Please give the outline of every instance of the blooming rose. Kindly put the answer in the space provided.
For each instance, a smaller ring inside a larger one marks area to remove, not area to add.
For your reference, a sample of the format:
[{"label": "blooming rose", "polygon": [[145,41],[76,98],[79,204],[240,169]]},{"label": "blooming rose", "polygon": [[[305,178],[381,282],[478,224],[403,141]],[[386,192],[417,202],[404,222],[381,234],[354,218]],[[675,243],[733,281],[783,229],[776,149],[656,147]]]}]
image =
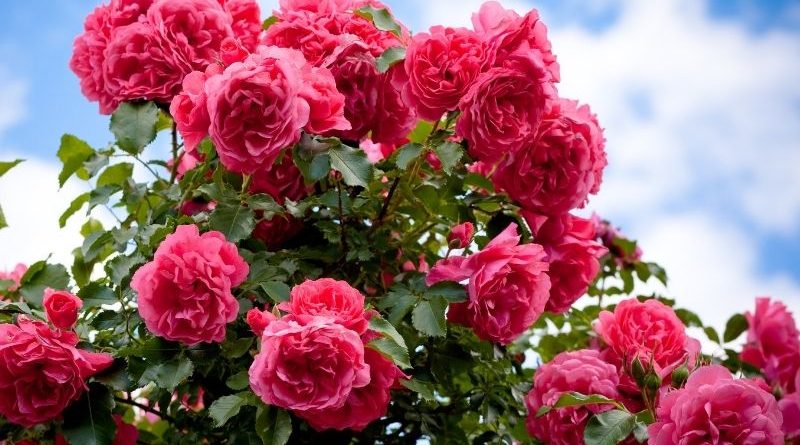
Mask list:
[{"label": "blooming rose", "polygon": [[301,320],[321,316],[330,318],[337,323],[360,334],[366,332],[369,320],[365,317],[364,306],[364,296],[357,290],[344,281],[338,281],[327,277],[315,280],[308,280],[292,288],[289,301],[282,303],[278,306],[282,311],[292,314],[296,320]]},{"label": "blooming rose", "polygon": [[256,336],[260,337],[269,324],[276,320],[275,314],[267,310],[260,310],[255,308],[248,311],[246,315],[246,321],[251,330]]},{"label": "blooming rose", "polygon": [[471,243],[474,232],[474,225],[468,221],[452,227],[448,236],[448,241],[451,246],[455,246],[455,248],[465,248]]},{"label": "blooming rose", "polygon": [[[283,205],[287,199],[298,201],[307,196],[310,190],[305,184],[302,174],[287,154],[281,162],[273,164],[270,168],[258,171],[254,175],[249,191],[253,194],[265,193],[271,196],[278,204]],[[301,221],[288,214],[279,214],[258,223],[252,235],[255,238],[265,243],[270,250],[276,250],[299,233],[304,226]],[[262,211],[256,214],[261,216]]]},{"label": "blooming rose", "polygon": [[266,404],[297,411],[338,408],[344,405],[353,389],[366,386],[370,381],[370,366],[364,361],[364,346],[358,334],[326,317],[307,317],[302,322],[291,316],[286,316],[268,325],[262,336],[261,348],[249,370],[251,388]]},{"label": "blooming rose", "polygon": [[584,205],[589,194],[599,190],[603,170],[607,163],[602,132],[596,119],[587,106],[579,106],[576,101],[560,99],[555,101],[540,126],[536,137],[499,167],[493,178],[497,187],[507,192],[510,197],[527,209],[544,215],[558,215]]},{"label": "blooming rose", "polygon": [[648,427],[650,445],[706,444],[719,445],[729,444],[778,445],[784,444],[784,435],[781,431],[782,417],[775,398],[752,381],[735,379],[727,369],[719,365],[710,365],[698,369],[691,374],[684,388],[668,392],[662,396],[656,410],[656,422]]},{"label": "blooming rose", "polygon": [[405,68],[403,64],[398,63],[390,68],[382,77],[378,92],[378,102],[375,117],[371,127],[371,138],[373,142],[390,146],[402,145],[407,142],[407,137],[417,124],[417,116],[412,107],[402,97],[402,79],[408,79],[404,72]]},{"label": "blooming rose", "polygon": [[595,230],[592,221],[567,214],[557,217],[544,218],[522,211],[526,219],[533,229],[536,242],[542,245],[548,257],[551,286],[550,297],[547,303],[546,310],[556,313],[566,312],[588,289],[600,270],[599,259],[609,251],[595,240]]},{"label": "blooming rose", "polygon": [[456,109],[460,101],[490,61],[489,50],[486,43],[475,33],[465,28],[446,28],[439,26],[433,26],[428,33],[419,33],[415,34],[407,50],[405,61],[405,70],[408,78],[404,94],[405,100],[413,106],[420,117],[429,120],[438,121],[444,112]]},{"label": "blooming rose", "polygon": [[619,303],[613,313],[605,310],[599,314],[599,320],[595,325],[595,330],[610,349],[620,357],[626,367],[635,357],[643,364],[653,363],[654,369],[662,378],[667,376],[677,367],[695,360],[699,352],[700,345],[698,341],[686,335],[685,327],[672,309],[659,301],[651,299],[641,302],[636,299],[628,299]]},{"label": "blooming rose", "polygon": [[[209,132],[222,163],[231,171],[249,174],[270,166],[285,148],[290,147],[299,141],[302,128],[308,125],[318,132],[336,129],[348,129],[350,124],[343,118],[343,97],[331,85],[334,81],[329,71],[323,68],[311,68],[300,53],[290,49],[261,46],[243,62],[228,66],[223,73],[207,80],[205,86],[210,124]],[[321,116],[318,110],[328,110],[334,114]]]},{"label": "blooming rose", "polygon": [[365,363],[370,367],[370,383],[363,387],[353,389],[344,405],[338,408],[333,408],[318,410],[298,411],[298,415],[306,420],[315,430],[320,431],[331,429],[339,430],[350,429],[356,431],[361,431],[368,425],[386,414],[390,399],[390,390],[404,374],[390,361],[374,350],[365,347],[364,354]]},{"label": "blooming rose", "polygon": [[[779,400],[778,405],[783,418],[782,429],[788,441],[797,441],[800,437],[800,392],[794,392],[785,395]],[[800,387],[796,382],[795,387]],[[800,380],[800,374],[798,374],[798,380]]]},{"label": "blooming rose", "polygon": [[57,291],[49,288],[44,289],[43,304],[47,318],[57,329],[64,330],[71,330],[77,321],[78,314],[78,310],[82,307],[83,303],[81,299],[75,295],[64,290]]},{"label": "blooming rose", "polygon": [[182,82],[182,92],[173,99],[170,106],[170,112],[175,121],[177,129],[183,138],[185,150],[187,155],[194,157],[197,147],[208,134],[210,122],[206,105],[206,98],[204,89],[207,76],[204,72],[195,71],[187,75]]},{"label": "blooming rose", "polygon": [[550,445],[573,445],[582,443],[586,423],[591,415],[612,409],[612,405],[590,405],[578,407],[557,408],[538,418],[536,414],[542,406],[553,406],[564,393],[575,392],[586,394],[597,394],[613,399],[618,398],[617,388],[618,378],[615,367],[601,360],[597,351],[585,349],[572,352],[563,352],[556,356],[552,361],[541,366],[535,374],[533,388],[525,397],[528,414],[526,425],[529,432],[532,436]]},{"label": "blooming rose", "polygon": [[261,12],[257,0],[219,0],[220,3],[230,15],[232,19],[232,31],[240,43],[249,51],[255,51],[262,28]]},{"label": "blooming rose", "polygon": [[300,9],[288,11],[282,14],[280,19],[266,30],[262,39],[263,44],[296,49],[302,52],[308,62],[315,66],[321,66],[326,58],[330,56],[343,42],[343,37],[331,30],[331,21],[336,20],[329,15],[323,15]]},{"label": "blooming rose", "polygon": [[469,297],[468,302],[451,304],[447,317],[453,322],[470,326],[479,338],[503,344],[511,343],[537,320],[544,310],[548,297],[550,285],[543,248],[537,244],[519,244],[520,238],[516,233],[517,225],[513,223],[480,251],[467,257],[452,256],[436,263],[426,279],[428,285],[447,280],[459,282],[468,279],[467,289]]},{"label": "blooming rose", "polygon": [[[27,271],[28,267],[24,263],[19,263],[10,271],[0,271],[0,281],[11,281],[12,283],[5,288],[9,292],[14,292],[19,289],[21,279]],[[0,290],[0,295],[4,294]]]},{"label": "blooming rose", "polygon": [[0,414],[9,421],[29,428],[35,425],[57,418],[69,403],[79,398],[86,388],[85,380],[111,365],[113,358],[108,354],[93,353],[77,349],[78,337],[72,332],[51,330],[46,324],[20,316],[15,324],[0,324]]},{"label": "blooming rose", "polygon": [[770,383],[780,385],[785,392],[789,393],[800,389],[795,386],[795,378],[800,368],[800,333],[791,314],[783,303],[777,301],[773,302],[768,298],[757,298],[755,311],[745,313],[749,325],[747,342],[743,348],[741,355],[742,360],[762,370]]},{"label": "blooming rose", "polygon": [[522,17],[512,10],[504,9],[496,0],[483,3],[478,13],[473,14],[472,21],[475,31],[490,43],[490,47],[498,64],[503,62],[509,55],[515,52],[527,52],[532,53],[545,64],[550,75],[554,81],[558,82],[560,77],[559,66],[551,50],[551,45],[547,35],[547,28],[539,17],[538,11],[532,10]]},{"label": "blooming rose", "polygon": [[114,422],[117,428],[115,436],[112,445],[134,445],[138,442],[139,432],[135,426],[125,422],[120,415],[114,413],[113,418]]},{"label": "blooming rose", "polygon": [[204,342],[221,342],[225,339],[226,324],[235,320],[240,306],[230,290],[242,283],[247,276],[249,268],[233,243],[228,242],[220,232],[212,231],[200,235],[196,225],[181,225],[159,245],[152,261],[138,269],[132,279],[131,286],[138,294],[138,309],[148,329],[155,334],[166,339],[192,345]]},{"label": "blooming rose", "polygon": [[556,94],[551,82],[551,78],[542,61],[535,52],[524,52],[505,59],[502,65],[491,69],[480,75],[458,105],[462,113],[456,127],[457,134],[468,141],[470,154],[476,159],[495,164],[510,154],[524,148],[526,142],[534,138],[545,114],[546,108]]}]

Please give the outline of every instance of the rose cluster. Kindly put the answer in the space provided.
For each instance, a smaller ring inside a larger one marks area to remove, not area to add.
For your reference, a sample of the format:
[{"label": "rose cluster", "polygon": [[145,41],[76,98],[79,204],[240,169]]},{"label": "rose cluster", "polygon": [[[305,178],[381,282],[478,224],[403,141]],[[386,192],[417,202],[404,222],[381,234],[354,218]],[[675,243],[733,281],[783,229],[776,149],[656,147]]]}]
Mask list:
[{"label": "rose cluster", "polygon": [[111,114],[122,101],[151,100],[167,104],[180,92],[184,77],[192,71],[202,70],[218,60],[223,46],[236,44],[251,48],[255,47],[261,27],[259,6],[255,0],[113,0],[109,3],[98,6],[85,20],[83,33],[76,38],[70,68],[79,77],[82,93],[91,100],[99,102],[100,113]]},{"label": "rose cluster", "polygon": [[364,311],[364,295],[343,281],[324,278],[299,284],[291,290],[290,300],[277,306],[278,312],[285,314],[278,319],[273,313],[252,309],[246,317],[253,331],[260,337],[260,350],[249,370],[251,388],[265,403],[289,410],[306,421],[319,432],[328,429],[359,431],[386,413],[390,399],[390,391],[404,375],[394,363],[369,347],[368,343],[382,335],[369,329],[369,319],[378,314]]}]

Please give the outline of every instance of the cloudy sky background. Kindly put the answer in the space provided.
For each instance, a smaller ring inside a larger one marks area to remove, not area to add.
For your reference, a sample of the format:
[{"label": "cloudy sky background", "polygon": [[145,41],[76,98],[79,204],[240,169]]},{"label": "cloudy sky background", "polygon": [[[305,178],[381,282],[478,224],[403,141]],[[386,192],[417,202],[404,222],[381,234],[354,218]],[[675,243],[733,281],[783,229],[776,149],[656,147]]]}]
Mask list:
[{"label": "cloudy sky background", "polygon": [[[731,313],[751,308],[755,295],[770,295],[784,300],[794,312],[800,313],[800,83],[800,1],[716,0],[510,0],[502,3],[521,12],[536,6],[550,29],[550,37],[562,68],[561,95],[589,103],[605,127],[610,164],[601,193],[587,207],[612,220],[633,238],[638,238],[648,260],[660,262],[670,274],[669,294],[719,328]],[[79,241],[76,223],[59,232],[56,219],[82,186],[71,182],[59,193],[56,178],[60,166],[55,155],[61,133],[71,132],[99,147],[110,141],[106,118],[81,96],[77,80],[67,68],[73,37],[80,32],[83,18],[98,1],[61,0],[52,2],[6,2],[0,20],[0,159],[27,158],[27,162],[0,179],[0,199],[11,227],[0,232],[0,270],[20,262],[32,262],[51,253],[63,260]],[[388,0],[398,17],[415,31],[436,24],[468,26],[470,14],[479,8],[481,0]],[[278,1],[263,0],[265,18]]]}]

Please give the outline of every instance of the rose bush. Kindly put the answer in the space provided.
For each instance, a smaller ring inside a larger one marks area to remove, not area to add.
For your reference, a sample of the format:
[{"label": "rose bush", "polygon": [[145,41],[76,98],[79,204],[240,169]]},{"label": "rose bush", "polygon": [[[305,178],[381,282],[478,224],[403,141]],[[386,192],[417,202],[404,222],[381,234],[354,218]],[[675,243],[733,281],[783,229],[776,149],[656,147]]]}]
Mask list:
[{"label": "rose bush", "polygon": [[[0,273],[0,443],[58,445],[305,444],[658,444],[779,444],[800,442],[800,334],[790,311],[779,301],[759,298],[753,311],[732,316],[721,333],[666,296],[667,272],[644,259],[638,244],[599,216],[573,213],[600,190],[607,159],[602,125],[587,105],[558,96],[560,69],[544,23],[536,10],[520,15],[491,0],[472,15],[472,29],[437,26],[413,34],[378,0],[282,0],[271,17],[262,17],[256,0],[112,0],[88,14],[69,63],[85,96],[110,117],[113,142],[97,149],[74,135],[64,134],[57,155],[64,165],[57,181],[86,181],[89,189],[65,207],[60,226],[82,211],[86,216],[71,264],[59,265],[47,259]],[[170,147],[168,158],[154,158],[152,147]],[[22,161],[0,162],[0,176]]]}]

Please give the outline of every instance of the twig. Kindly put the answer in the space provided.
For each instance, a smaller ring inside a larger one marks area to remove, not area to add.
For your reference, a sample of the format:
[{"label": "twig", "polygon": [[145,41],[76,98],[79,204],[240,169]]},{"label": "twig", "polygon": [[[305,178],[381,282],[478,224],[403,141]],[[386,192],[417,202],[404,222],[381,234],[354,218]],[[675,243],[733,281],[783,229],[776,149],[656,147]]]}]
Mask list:
[{"label": "twig", "polygon": [[178,155],[177,126],[177,123],[173,120],[172,125],[171,135],[172,143],[172,162],[173,162],[171,170],[170,181],[171,184],[175,182],[177,176],[179,164],[181,161],[182,153],[180,157]]},{"label": "twig", "polygon": [[156,409],[146,405],[127,399],[116,396],[115,395],[114,400],[119,403],[125,404],[136,407],[150,413],[158,416],[164,420],[174,425],[177,423],[176,419]]}]

